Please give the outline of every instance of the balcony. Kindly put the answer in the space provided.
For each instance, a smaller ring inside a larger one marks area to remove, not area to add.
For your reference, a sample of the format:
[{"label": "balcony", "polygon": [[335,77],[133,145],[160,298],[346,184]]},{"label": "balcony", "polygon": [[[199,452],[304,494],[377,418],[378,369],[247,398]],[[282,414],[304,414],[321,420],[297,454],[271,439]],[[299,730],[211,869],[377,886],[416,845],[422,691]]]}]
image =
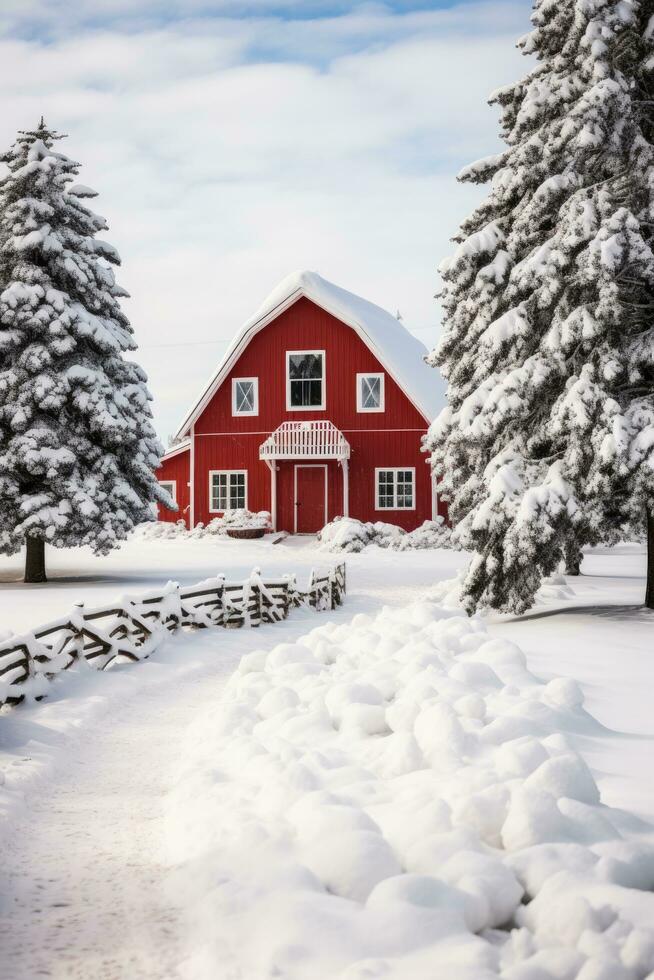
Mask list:
[{"label": "balcony", "polygon": [[350,456],[350,446],[342,432],[329,421],[318,420],[316,421],[288,421],[281,424],[260,446],[259,455],[263,461],[301,459],[324,460],[334,459],[340,461],[348,460]]}]

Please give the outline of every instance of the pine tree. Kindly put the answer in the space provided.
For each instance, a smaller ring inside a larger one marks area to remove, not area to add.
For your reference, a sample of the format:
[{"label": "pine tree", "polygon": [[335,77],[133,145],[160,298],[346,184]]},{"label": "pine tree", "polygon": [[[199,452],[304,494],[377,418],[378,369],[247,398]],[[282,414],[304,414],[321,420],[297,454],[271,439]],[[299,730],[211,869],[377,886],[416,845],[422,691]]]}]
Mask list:
[{"label": "pine tree", "polygon": [[[433,425],[427,442],[462,545],[475,552],[461,591],[468,612],[481,606],[519,613],[530,606],[543,577],[554,571],[562,559],[571,559],[584,544],[615,540],[625,523],[643,525],[645,510],[654,506],[654,254],[654,156],[652,148],[654,109],[652,0],[572,0],[568,3],[536,0],[532,16],[533,29],[518,45],[538,62],[522,81],[495,92],[490,101],[500,107],[504,151],[464,169],[460,180],[491,184],[487,198],[461,226],[454,254],[442,264],[444,329],[441,342],[430,358],[449,381],[448,405]],[[654,577],[649,592],[654,606]]]},{"label": "pine tree", "polygon": [[107,228],[105,220],[91,211],[83,201],[96,195],[91,189],[73,183],[80,166],[51,147],[61,137],[42,122],[35,131],[20,132],[14,146],[0,158],[8,169],[0,184],[0,551],[9,555],[27,543],[26,581],[45,581],[44,542],[60,547],[88,545],[101,555],[118,545],[136,524],[153,518],[153,500],[172,505],[153,475],[163,451],[151,425],[150,396],[142,369],[123,355],[136,347],[132,329],[118,301],[128,294],[116,284],[113,267],[121,262],[115,248],[95,236]]}]

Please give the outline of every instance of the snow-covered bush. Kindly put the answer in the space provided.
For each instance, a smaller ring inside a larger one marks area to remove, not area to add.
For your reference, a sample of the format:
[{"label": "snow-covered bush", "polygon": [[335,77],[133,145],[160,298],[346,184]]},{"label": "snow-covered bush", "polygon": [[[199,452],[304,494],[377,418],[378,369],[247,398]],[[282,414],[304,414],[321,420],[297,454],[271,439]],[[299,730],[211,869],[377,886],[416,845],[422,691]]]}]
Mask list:
[{"label": "snow-covered bush", "polygon": [[136,529],[135,533],[144,540],[166,540],[183,538],[189,535],[184,520],[179,520],[174,522],[157,521],[140,525]]},{"label": "snow-covered bush", "polygon": [[350,518],[343,518],[337,517],[331,522],[324,526],[317,536],[319,542],[324,550],[332,551],[359,552],[373,540],[373,525]]},{"label": "snow-covered bush", "polygon": [[425,521],[421,527],[409,532],[395,525],[383,522],[362,522],[353,518],[337,517],[318,533],[318,539],[323,550],[334,552],[360,552],[368,545],[373,544],[383,548],[402,550],[451,547],[451,532],[441,516],[435,521]]},{"label": "snow-covered bush", "polygon": [[452,547],[451,540],[451,531],[441,516],[435,521],[430,520],[426,521],[419,527],[399,538],[392,546],[400,550],[444,548]]},{"label": "snow-covered bush", "polygon": [[590,745],[603,729],[584,711],[581,690],[570,677],[543,682],[528,671],[524,654],[513,642],[490,635],[481,619],[423,602],[316,628],[299,640],[245,655],[219,703],[189,731],[183,771],[168,801],[170,857],[179,868],[187,891],[189,939],[198,976],[215,976],[217,964],[236,961],[242,976],[398,980],[493,980],[642,980],[654,971],[654,847],[635,817],[602,804],[593,775],[573,745],[577,736]]},{"label": "snow-covered bush", "polygon": [[216,535],[226,535],[229,529],[258,529],[271,530],[271,517],[268,511],[252,512],[242,508],[225,511],[221,517],[214,518],[206,525],[199,523],[190,533],[190,537],[204,537]]},{"label": "snow-covered bush", "polygon": [[139,535],[146,540],[162,540],[179,538],[200,539],[216,536],[225,536],[230,528],[263,529],[267,531],[271,529],[271,520],[270,513],[266,511],[256,512],[251,512],[245,509],[235,509],[224,512],[223,516],[212,519],[208,524],[198,523],[192,531],[187,530],[184,520],[173,523],[160,521],[154,523],[141,525],[138,530]]}]

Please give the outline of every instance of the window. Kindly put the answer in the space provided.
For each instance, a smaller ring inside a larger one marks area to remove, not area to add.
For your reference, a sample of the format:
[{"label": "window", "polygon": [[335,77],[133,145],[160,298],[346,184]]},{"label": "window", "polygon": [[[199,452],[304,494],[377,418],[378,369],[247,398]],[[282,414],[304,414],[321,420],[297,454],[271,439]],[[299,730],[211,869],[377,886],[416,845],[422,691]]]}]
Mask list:
[{"label": "window", "polygon": [[298,410],[315,408],[320,409],[325,409],[325,351],[293,351],[287,353],[287,410]]},{"label": "window", "polygon": [[258,378],[240,378],[232,380],[232,415],[245,415],[252,416],[258,414]]},{"label": "window", "polygon": [[167,492],[175,503],[177,502],[176,497],[176,481],[159,481],[161,488]]},{"label": "window", "polygon": [[415,509],[415,468],[378,468],[376,472],[376,510],[400,510],[405,509],[410,510]]},{"label": "window", "polygon": [[380,412],[384,411],[384,381],[385,377],[383,373],[369,373],[364,374],[357,374],[357,412]]},{"label": "window", "polygon": [[226,510],[241,509],[247,508],[247,471],[211,471],[209,475],[209,482],[210,512],[222,512]]}]

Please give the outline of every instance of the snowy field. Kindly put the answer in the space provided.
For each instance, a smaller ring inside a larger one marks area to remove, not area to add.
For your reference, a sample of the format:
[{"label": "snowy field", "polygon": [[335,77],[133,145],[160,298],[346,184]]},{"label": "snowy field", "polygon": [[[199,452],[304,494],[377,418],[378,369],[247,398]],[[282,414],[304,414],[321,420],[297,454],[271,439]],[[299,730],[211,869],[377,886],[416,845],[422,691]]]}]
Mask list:
[{"label": "snowy field", "polygon": [[[447,977],[453,980],[641,980],[654,970],[654,837],[651,616],[641,609],[645,555],[637,545],[587,554],[581,578],[543,588],[537,607],[524,617],[467,620],[450,608],[438,583],[453,577],[466,559],[453,551],[390,553],[376,548],[349,556],[346,606],[331,614],[298,609],[286,623],[255,630],[205,632],[174,638],[149,662],[100,675],[82,669],[60,676],[47,702],[6,711],[0,721],[0,831],[3,841],[0,978],[90,978],[356,980]],[[80,552],[51,553],[48,586],[21,586],[19,559],[0,565],[0,629],[19,632],[65,612],[77,598],[93,604],[175,579],[186,585],[220,572],[237,579],[259,565],[265,574],[295,571],[302,583],[313,566],[330,565],[337,556],[317,552],[310,538],[283,542],[135,541],[105,560]]]}]

